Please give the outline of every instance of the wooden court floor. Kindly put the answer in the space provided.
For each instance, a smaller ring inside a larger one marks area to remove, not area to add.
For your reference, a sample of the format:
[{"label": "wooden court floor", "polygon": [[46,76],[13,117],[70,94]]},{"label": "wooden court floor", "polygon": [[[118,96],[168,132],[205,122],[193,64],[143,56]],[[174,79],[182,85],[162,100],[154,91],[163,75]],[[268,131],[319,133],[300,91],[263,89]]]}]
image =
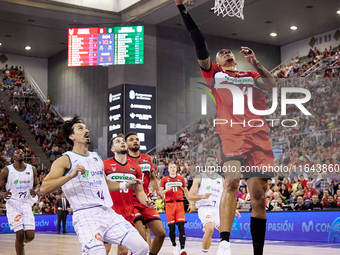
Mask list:
[{"label": "wooden court floor", "polygon": [[[72,234],[59,235],[55,234],[45,234],[37,233],[35,240],[25,246],[26,255],[69,255],[80,254],[80,245],[76,235]],[[264,254],[273,255],[322,255],[340,255],[340,243],[300,242],[268,241],[266,241],[265,251]],[[14,243],[15,239],[15,234],[0,234],[0,255],[15,255]],[[232,255],[252,255],[252,245],[250,240],[232,240]],[[201,242],[199,238],[187,238],[186,248],[188,255],[201,255]],[[172,248],[169,238],[167,237],[159,255],[172,255]],[[218,244],[218,240],[214,240],[208,254],[211,255],[216,254]],[[116,255],[116,247],[112,246],[110,253],[110,255]]]}]

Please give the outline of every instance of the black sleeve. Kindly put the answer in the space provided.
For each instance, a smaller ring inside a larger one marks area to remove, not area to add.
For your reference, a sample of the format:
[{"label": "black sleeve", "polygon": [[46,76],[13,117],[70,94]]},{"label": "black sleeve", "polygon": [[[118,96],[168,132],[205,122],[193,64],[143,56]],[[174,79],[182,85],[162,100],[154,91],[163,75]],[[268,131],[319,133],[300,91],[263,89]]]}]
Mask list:
[{"label": "black sleeve", "polygon": [[189,32],[192,39],[195,45],[196,49],[196,53],[197,57],[199,60],[203,60],[207,59],[210,55],[208,48],[206,44],[204,35],[203,34],[191,16],[188,12],[183,4],[181,5],[177,5],[183,21],[186,27]]}]

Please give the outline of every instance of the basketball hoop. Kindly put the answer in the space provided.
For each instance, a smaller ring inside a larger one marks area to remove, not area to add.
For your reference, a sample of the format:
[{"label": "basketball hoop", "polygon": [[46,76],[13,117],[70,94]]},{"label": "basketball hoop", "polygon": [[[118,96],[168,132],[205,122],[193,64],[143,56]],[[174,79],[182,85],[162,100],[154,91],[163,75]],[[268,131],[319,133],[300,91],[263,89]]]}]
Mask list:
[{"label": "basketball hoop", "polygon": [[244,0],[215,0],[215,5],[212,9],[217,16],[218,16],[221,14],[222,14],[224,18],[227,15],[231,17],[233,17],[235,16],[244,20],[243,11],[244,4]]}]

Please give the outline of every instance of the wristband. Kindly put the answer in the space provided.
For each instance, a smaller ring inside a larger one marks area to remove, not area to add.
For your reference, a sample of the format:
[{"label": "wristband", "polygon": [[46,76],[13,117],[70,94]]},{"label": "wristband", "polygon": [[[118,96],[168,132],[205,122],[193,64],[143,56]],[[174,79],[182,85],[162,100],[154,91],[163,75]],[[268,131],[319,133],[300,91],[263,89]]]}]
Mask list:
[{"label": "wristband", "polygon": [[122,182],[119,184],[120,190],[122,190],[127,189],[126,184],[126,182]]}]

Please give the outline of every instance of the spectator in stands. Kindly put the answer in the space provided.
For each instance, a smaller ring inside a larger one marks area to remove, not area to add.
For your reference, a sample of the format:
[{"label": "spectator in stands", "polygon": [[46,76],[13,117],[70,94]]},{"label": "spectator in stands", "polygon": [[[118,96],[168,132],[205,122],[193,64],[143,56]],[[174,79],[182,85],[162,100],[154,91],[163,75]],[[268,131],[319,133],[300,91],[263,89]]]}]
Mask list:
[{"label": "spectator in stands", "polygon": [[313,195],[312,198],[312,202],[309,206],[308,208],[312,210],[318,209],[316,210],[322,210],[323,208],[322,204],[320,203],[317,195]]},{"label": "spectator in stands", "polygon": [[323,189],[323,194],[322,201],[321,199],[324,209],[328,204],[328,202],[329,192],[326,188],[324,191]]},{"label": "spectator in stands", "polygon": [[292,190],[293,192],[297,190],[297,187],[299,183],[298,177],[296,176],[294,176],[292,187]]},{"label": "spectator in stands", "polygon": [[290,194],[287,189],[285,184],[282,184],[281,187],[280,194],[279,192],[280,197],[283,201],[291,199],[290,198]]},{"label": "spectator in stands", "polygon": [[307,181],[302,173],[299,177],[299,182],[302,184],[303,188],[306,188],[307,186],[308,179]]},{"label": "spectator in stands", "polygon": [[316,186],[315,184],[317,190],[321,193],[325,190],[329,190],[328,189],[330,185],[329,181],[326,178],[326,173],[323,172],[321,176],[321,179],[316,182]]},{"label": "spectator in stands", "polygon": [[243,190],[241,189],[243,188],[247,189],[247,186],[245,178],[242,178],[240,181],[239,187],[239,191]]},{"label": "spectator in stands", "polygon": [[277,202],[275,203],[273,208],[272,211],[283,211],[283,206],[285,206],[285,204],[282,198],[280,196],[277,200]]},{"label": "spectator in stands", "polygon": [[291,195],[291,196],[290,200],[293,202],[297,201],[297,199],[300,195],[302,197],[304,194],[304,189],[301,183],[298,183],[297,185],[297,189],[294,191],[293,192]]},{"label": "spectator in stands", "polygon": [[311,182],[307,182],[307,184],[304,194],[304,199],[307,200],[311,200],[311,199],[313,195],[317,195],[317,191],[312,187],[312,183]]},{"label": "spectator in stands", "polygon": [[333,195],[329,195],[328,198],[328,206],[327,204],[326,208],[338,208],[338,207],[337,203],[335,203]]},{"label": "spectator in stands", "polygon": [[304,204],[304,200],[302,196],[298,196],[297,200],[297,204],[294,207],[294,211],[308,210],[308,207]]}]

